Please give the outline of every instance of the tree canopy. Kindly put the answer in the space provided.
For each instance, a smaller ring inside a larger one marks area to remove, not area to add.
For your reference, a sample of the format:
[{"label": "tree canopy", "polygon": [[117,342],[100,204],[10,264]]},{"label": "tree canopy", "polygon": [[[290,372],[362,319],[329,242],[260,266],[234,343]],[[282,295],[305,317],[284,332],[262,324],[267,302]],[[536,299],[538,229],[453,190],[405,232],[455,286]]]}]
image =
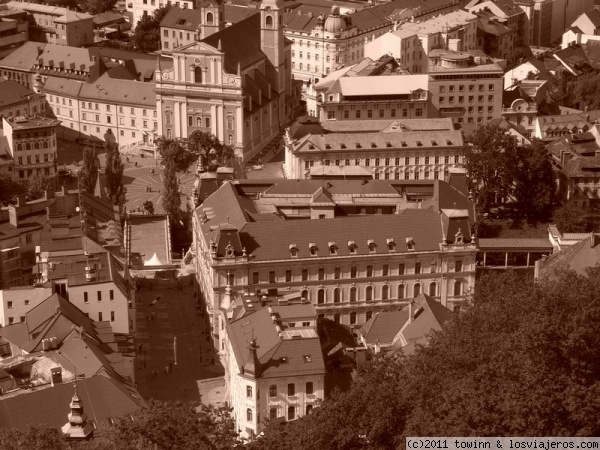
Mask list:
[{"label": "tree canopy", "polygon": [[600,74],[594,72],[590,72],[578,76],[573,91],[573,103],[577,108],[582,109],[595,110],[600,109]]},{"label": "tree canopy", "polygon": [[107,140],[105,144],[106,157],[105,180],[108,198],[111,203],[118,206],[122,206],[126,202],[125,194],[126,190],[123,184],[123,173],[124,169],[117,143]]},{"label": "tree canopy", "polygon": [[349,391],[336,395],[307,416],[286,424],[272,423],[258,440],[249,447],[253,450],[358,449],[403,449],[406,436],[596,436],[600,431],[600,423],[597,419],[600,409],[600,268],[593,268],[587,277],[569,273],[548,284],[536,285],[530,280],[514,273],[484,276],[475,294],[475,305],[446,324],[443,331],[432,334],[428,347],[421,347],[411,356],[379,356],[360,373]]},{"label": "tree canopy", "polygon": [[113,427],[104,428],[105,432],[101,438],[82,442],[67,442],[60,431],[43,425],[31,427],[23,431],[12,429],[0,428],[0,447],[4,450],[30,449],[43,450],[133,450],[153,448],[163,450],[227,450],[235,448],[238,443],[233,420],[228,409],[202,405],[198,406],[192,403],[151,401],[148,408],[142,409],[134,414],[120,419]]},{"label": "tree canopy", "polygon": [[163,178],[164,193],[162,197],[162,205],[170,220],[172,225],[178,224],[182,217],[181,206],[181,197],[177,175],[175,159],[167,155],[163,160],[164,167]]},{"label": "tree canopy", "polygon": [[13,197],[24,194],[26,192],[26,188],[20,183],[14,180],[11,176],[4,174],[0,174],[0,200],[2,202],[11,200]]},{"label": "tree canopy", "polygon": [[86,146],[83,151],[83,165],[80,173],[79,180],[81,188],[85,190],[88,193],[93,194],[96,185],[100,164],[96,152],[95,147]]},{"label": "tree canopy", "polygon": [[206,171],[214,171],[219,167],[232,167],[235,154],[233,148],[227,145],[222,144],[215,135],[198,130],[190,134],[188,138],[171,139],[161,138],[158,141],[158,146],[159,152],[163,158],[169,158],[173,160],[177,171],[187,171],[191,165],[199,159],[201,163]]},{"label": "tree canopy", "polygon": [[514,181],[512,192],[517,202],[517,213],[522,217],[530,221],[543,221],[549,219],[556,202],[556,186],[551,159],[542,141],[536,139],[529,145],[519,147],[514,155],[514,161],[506,161],[509,166],[507,171]]},{"label": "tree canopy", "polygon": [[557,226],[560,232],[575,233],[579,233],[596,232],[600,231],[600,213],[596,209],[584,208],[571,201],[567,201],[561,206],[555,210],[552,219],[553,223]]},{"label": "tree canopy", "polygon": [[77,6],[84,12],[94,15],[109,11],[114,7],[118,0],[78,0]]},{"label": "tree canopy", "polygon": [[44,196],[45,191],[50,188],[51,183],[42,173],[41,171],[36,171],[32,177],[27,184],[27,195],[29,200],[33,200],[38,199]]},{"label": "tree canopy", "polygon": [[477,194],[477,202],[486,213],[495,202],[497,198],[505,198],[512,186],[513,181],[510,172],[512,162],[510,160],[517,152],[517,144],[516,139],[497,126],[484,125],[477,128],[475,132],[467,138],[467,144],[464,148],[465,163],[471,187]]},{"label": "tree canopy", "polygon": [[133,39],[136,48],[145,52],[153,52],[161,49],[160,42],[160,23],[170,9],[170,5],[167,5],[154,11],[153,15],[144,15],[139,21],[134,31],[134,35]]}]

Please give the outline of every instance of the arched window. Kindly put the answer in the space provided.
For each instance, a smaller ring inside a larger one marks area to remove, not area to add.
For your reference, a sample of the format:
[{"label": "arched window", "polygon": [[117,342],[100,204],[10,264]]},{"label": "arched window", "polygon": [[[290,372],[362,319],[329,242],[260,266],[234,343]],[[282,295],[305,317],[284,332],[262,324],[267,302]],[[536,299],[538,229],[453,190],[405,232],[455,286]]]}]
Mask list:
[{"label": "arched window", "polygon": [[383,300],[387,300],[389,296],[389,289],[388,285],[383,285],[381,291],[381,299]]},{"label": "arched window", "polygon": [[197,66],[194,69],[194,82],[197,83],[202,83],[202,68]]},{"label": "arched window", "polygon": [[167,129],[167,139],[172,139],[172,133],[171,129]]},{"label": "arched window", "polygon": [[340,289],[336,288],[335,290],[334,288],[334,303],[339,303],[341,302],[341,298]]},{"label": "arched window", "polygon": [[417,297],[421,292],[421,285],[418,283],[417,282],[414,286],[414,295],[412,296]]},{"label": "arched window", "polygon": [[397,295],[398,299],[403,299],[405,296],[405,288],[404,284],[399,284],[397,290]]},{"label": "arched window", "polygon": [[233,143],[233,136],[234,135],[230,134],[228,136],[228,145],[232,145]]},{"label": "arched window", "polygon": [[39,149],[39,144],[38,142],[34,142],[34,149]]},{"label": "arched window", "polygon": [[325,293],[324,289],[319,289],[318,292],[318,304],[322,304],[325,303]]},{"label": "arched window", "polygon": [[351,287],[350,290],[350,302],[356,302],[357,300],[357,288],[355,287]]},{"label": "arched window", "polygon": [[308,290],[303,290],[301,293],[301,298],[303,299],[307,299],[305,300],[310,301],[310,297],[309,292]]},{"label": "arched window", "polygon": [[313,406],[314,405],[307,405],[306,408],[306,415],[308,415],[312,412]]},{"label": "arched window", "polygon": [[252,422],[253,420],[253,413],[251,409],[249,408],[247,408],[246,413],[248,422]]},{"label": "arched window", "polygon": [[288,420],[294,420],[295,418],[295,407],[293,406],[289,406],[288,409]]},{"label": "arched window", "polygon": [[202,119],[201,117],[197,117],[196,120],[196,127],[201,128],[202,126]]},{"label": "arched window", "polygon": [[372,300],[373,296],[373,290],[372,286],[367,286],[365,290],[365,293],[366,301],[368,301]]},{"label": "arched window", "polygon": [[431,282],[429,286],[429,295],[432,296],[436,296],[436,284],[435,282]]},{"label": "arched window", "polygon": [[206,23],[212,25],[214,21],[214,18],[212,13],[211,12],[207,12],[206,17]]},{"label": "arched window", "polygon": [[265,21],[265,23],[266,27],[271,28],[272,28],[273,24],[273,20],[272,16],[268,15],[267,14]]},{"label": "arched window", "polygon": [[460,296],[462,293],[462,282],[460,281],[455,281],[454,285],[453,294],[455,296]]}]

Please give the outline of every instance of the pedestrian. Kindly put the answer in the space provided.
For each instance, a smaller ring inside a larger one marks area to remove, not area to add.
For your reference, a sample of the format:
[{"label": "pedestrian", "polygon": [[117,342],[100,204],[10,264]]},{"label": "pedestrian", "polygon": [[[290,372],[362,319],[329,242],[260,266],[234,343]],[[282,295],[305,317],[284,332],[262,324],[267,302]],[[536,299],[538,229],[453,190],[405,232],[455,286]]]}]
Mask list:
[{"label": "pedestrian", "polygon": [[169,365],[165,366],[165,375],[168,375],[169,371],[169,366],[167,366]]},{"label": "pedestrian", "polygon": [[155,173],[154,169],[151,169],[151,173],[150,171],[151,175],[152,175],[156,174]]}]

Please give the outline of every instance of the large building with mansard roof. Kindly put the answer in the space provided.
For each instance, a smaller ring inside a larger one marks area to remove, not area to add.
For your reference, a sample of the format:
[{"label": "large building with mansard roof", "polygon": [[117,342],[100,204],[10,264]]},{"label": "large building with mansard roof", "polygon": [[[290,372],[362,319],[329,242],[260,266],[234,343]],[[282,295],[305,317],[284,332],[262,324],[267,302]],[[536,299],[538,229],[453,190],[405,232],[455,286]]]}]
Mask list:
[{"label": "large building with mansard roof", "polygon": [[240,162],[247,161],[265,145],[280,135],[282,128],[292,117],[295,106],[300,102],[300,84],[293,85],[291,74],[291,42],[284,37],[282,20],[283,8],[280,0],[264,0],[260,7],[260,12],[226,28],[224,18],[224,6],[219,0],[203,2],[199,7],[201,14],[199,41],[178,47],[172,51],[173,67],[163,70],[159,66],[157,74],[156,92],[159,115],[159,133],[169,138],[185,138],[197,130],[213,133],[220,141],[233,147]]},{"label": "large building with mansard roof", "polygon": [[473,236],[474,207],[467,197],[464,173],[452,174],[447,182],[440,180],[241,180],[225,183],[196,209],[193,218],[193,248],[200,293],[213,320],[214,336],[218,335],[217,315],[225,300],[226,293],[237,295],[248,292],[260,296],[274,296],[296,291],[315,306],[318,315],[352,327],[359,327],[377,312],[401,309],[422,291],[449,308],[461,308],[474,284],[476,247]]}]

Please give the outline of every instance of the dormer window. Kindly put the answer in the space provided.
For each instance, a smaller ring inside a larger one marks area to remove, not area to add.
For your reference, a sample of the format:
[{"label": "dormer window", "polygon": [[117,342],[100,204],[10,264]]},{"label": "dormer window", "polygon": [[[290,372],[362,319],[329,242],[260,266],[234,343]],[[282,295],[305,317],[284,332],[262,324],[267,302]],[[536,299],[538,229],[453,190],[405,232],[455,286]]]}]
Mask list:
[{"label": "dormer window", "polygon": [[389,251],[395,251],[395,243],[393,239],[394,238],[387,238],[386,241],[387,246]]},{"label": "dormer window", "polygon": [[341,149],[346,149],[347,148],[345,144],[343,143],[340,144]]},{"label": "dormer window", "polygon": [[376,249],[376,246],[374,240],[368,240],[367,243],[368,248],[370,253],[375,253]]},{"label": "dormer window", "polygon": [[374,142],[371,143],[371,148],[377,148],[377,144]]},{"label": "dormer window", "polygon": [[336,242],[330,242],[329,241],[328,246],[330,253],[330,255],[337,255],[337,247],[335,243]]},{"label": "dormer window", "polygon": [[359,143],[355,143],[356,148],[360,149],[361,147],[362,149],[362,145]]},{"label": "dormer window", "polygon": [[402,147],[407,147],[407,143],[404,141],[402,141],[401,144]]},{"label": "dormer window", "polygon": [[309,243],[309,251],[311,256],[316,256],[317,254],[317,247],[315,243]]},{"label": "dormer window", "polygon": [[386,147],[391,148],[392,146],[391,142],[386,142]]},{"label": "dormer window", "polygon": [[226,256],[227,258],[231,258],[234,257],[234,248],[231,243],[232,242],[229,242],[225,250]]},{"label": "dormer window", "polygon": [[330,144],[326,144],[325,148],[326,146],[326,149],[330,150],[328,149],[331,149],[331,145]]},{"label": "dormer window", "polygon": [[432,146],[437,146],[438,145],[436,141],[432,141]]},{"label": "dormer window", "polygon": [[357,246],[355,242],[356,241],[348,241],[348,247],[350,254],[356,254],[357,250]]},{"label": "dormer window", "polygon": [[314,145],[310,144],[309,145],[309,149],[311,149],[311,150],[315,148]]},{"label": "dormer window", "polygon": [[290,252],[290,255],[293,257],[297,257],[298,255],[298,249],[296,245],[297,244],[290,244],[289,248]]},{"label": "dormer window", "polygon": [[420,147],[423,145],[421,141],[417,141],[416,144],[419,148]]},{"label": "dormer window", "polygon": [[407,250],[411,251],[414,250],[415,246],[415,243],[412,237],[407,237],[406,240]]},{"label": "dormer window", "polygon": [[452,141],[448,140],[447,139],[446,144],[449,146],[453,145]]},{"label": "dormer window", "polygon": [[459,229],[457,233],[455,235],[455,244],[464,244],[464,236],[460,229]]}]

